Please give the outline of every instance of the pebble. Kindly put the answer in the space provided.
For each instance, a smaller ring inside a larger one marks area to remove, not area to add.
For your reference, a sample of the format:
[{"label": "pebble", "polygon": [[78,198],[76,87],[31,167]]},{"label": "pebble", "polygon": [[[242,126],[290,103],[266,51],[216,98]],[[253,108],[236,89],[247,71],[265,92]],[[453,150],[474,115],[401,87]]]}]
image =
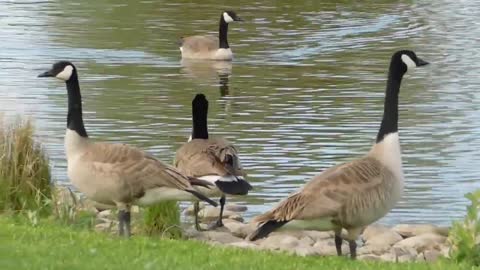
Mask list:
[{"label": "pebble", "polygon": [[406,248],[414,248],[418,252],[422,252],[426,250],[436,249],[440,249],[441,245],[446,242],[446,237],[444,236],[432,233],[427,233],[407,238],[395,244],[393,247]]},{"label": "pebble", "polygon": [[398,224],[391,229],[404,237],[410,237],[417,236],[423,234],[429,233],[436,234],[444,236],[448,236],[449,228],[445,227],[441,227],[429,224]]}]

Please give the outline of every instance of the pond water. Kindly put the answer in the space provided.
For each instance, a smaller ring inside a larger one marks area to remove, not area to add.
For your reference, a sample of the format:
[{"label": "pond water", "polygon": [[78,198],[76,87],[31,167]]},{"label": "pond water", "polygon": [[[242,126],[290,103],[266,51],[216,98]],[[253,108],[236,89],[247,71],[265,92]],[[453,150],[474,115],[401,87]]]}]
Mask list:
[{"label": "pond water", "polygon": [[[191,99],[199,92],[206,94],[210,101],[209,126],[211,134],[225,136],[238,146],[254,190],[249,196],[231,199],[248,205],[250,217],[266,210],[327,167],[350,160],[368,151],[374,140],[380,122],[388,61],[394,50],[409,48],[432,64],[406,75],[400,94],[400,132],[406,181],[403,199],[381,222],[386,223],[426,222],[446,224],[463,215],[466,202],[464,194],[480,187],[480,130],[479,97],[480,75],[480,3],[473,1],[440,0],[436,1],[302,1],[284,1],[273,4],[244,0],[237,1],[231,6],[218,5],[218,1],[130,1],[126,4],[111,0],[59,1],[0,1],[0,106],[5,115],[25,114],[33,117],[38,129],[38,138],[45,144],[52,162],[55,180],[68,185],[63,145],[66,115],[66,91],[62,82],[36,79],[36,75],[48,68],[55,60],[66,59],[73,61],[79,69],[87,130],[93,139],[129,143],[152,152],[162,160],[171,162],[175,151],[188,137],[191,130]],[[246,22],[230,25],[228,38],[236,57],[231,64],[214,63],[198,65],[181,62],[177,45],[179,36],[203,33],[216,33],[221,10],[229,8],[236,11]]]}]

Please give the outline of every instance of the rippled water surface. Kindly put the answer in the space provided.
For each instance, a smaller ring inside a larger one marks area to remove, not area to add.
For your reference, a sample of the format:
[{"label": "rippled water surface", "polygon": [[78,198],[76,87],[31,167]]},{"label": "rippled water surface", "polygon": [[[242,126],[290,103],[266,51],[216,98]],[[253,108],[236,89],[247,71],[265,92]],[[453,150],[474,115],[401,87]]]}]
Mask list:
[{"label": "rippled water surface", "polygon": [[[64,84],[54,80],[39,80],[36,75],[48,68],[56,59],[72,60],[79,68],[87,128],[92,138],[133,144],[156,154],[160,159],[170,162],[176,149],[188,138],[191,128],[191,100],[197,92],[205,93],[210,101],[209,122],[210,134],[226,136],[236,143],[255,189],[249,196],[232,199],[249,205],[249,216],[266,210],[327,167],[355,158],[369,150],[378,129],[382,111],[386,72],[390,56],[396,49],[411,48],[432,65],[406,75],[400,94],[400,132],[406,181],[403,199],[382,222],[429,222],[445,224],[463,215],[466,201],[462,195],[480,186],[480,115],[478,110],[480,81],[480,4],[473,1],[330,1],[286,1],[273,5],[252,1],[240,0],[232,7],[219,6],[217,1],[178,1],[174,4],[161,1],[132,1],[127,5],[112,0],[86,1],[0,1],[0,107],[7,115],[26,114],[35,118],[39,138],[46,146],[53,163],[55,180],[68,184],[63,146],[66,115],[66,92]],[[220,12],[224,8],[234,9],[246,22],[230,25],[229,40],[235,54],[233,63],[198,64],[180,61],[177,40],[180,36],[201,33],[216,33]]]}]

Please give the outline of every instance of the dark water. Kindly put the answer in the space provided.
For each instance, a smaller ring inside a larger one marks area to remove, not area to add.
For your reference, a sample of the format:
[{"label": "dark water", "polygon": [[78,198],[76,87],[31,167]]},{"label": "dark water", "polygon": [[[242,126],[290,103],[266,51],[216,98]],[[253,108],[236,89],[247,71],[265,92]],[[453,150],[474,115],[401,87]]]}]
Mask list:
[{"label": "dark water", "polygon": [[112,0],[71,2],[63,1],[0,1],[0,109],[7,115],[26,114],[35,118],[39,138],[48,148],[57,181],[67,184],[63,143],[66,115],[66,92],[63,84],[57,81],[36,79],[36,75],[48,68],[55,60],[66,59],[75,62],[80,73],[87,129],[93,139],[129,143],[144,148],[170,163],[176,149],[188,138],[191,127],[191,100],[197,92],[205,93],[210,101],[209,127],[212,134],[226,136],[238,145],[255,190],[247,197],[233,199],[250,206],[249,216],[264,211],[328,166],[350,160],[368,151],[377,131],[382,111],[386,70],[391,53],[407,47],[433,64],[406,75],[400,95],[400,132],[406,181],[405,195],[398,205],[382,222],[429,222],[445,224],[463,215],[466,202],[463,194],[480,187],[479,105],[480,37],[480,5],[473,1],[321,1],[284,1],[273,6],[259,2],[242,0],[227,8],[235,10],[247,22],[230,25],[229,40],[236,57],[232,64],[215,63],[198,65],[180,62],[176,41],[179,36],[200,33],[215,33],[222,6],[216,1],[178,1],[174,4],[157,1],[132,1],[127,5]]}]

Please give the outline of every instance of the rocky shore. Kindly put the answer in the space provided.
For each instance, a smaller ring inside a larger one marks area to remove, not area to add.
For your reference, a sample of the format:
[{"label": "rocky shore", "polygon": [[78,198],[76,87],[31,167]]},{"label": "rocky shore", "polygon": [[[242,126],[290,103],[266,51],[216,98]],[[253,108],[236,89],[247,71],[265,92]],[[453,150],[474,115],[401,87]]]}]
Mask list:
[{"label": "rocky shore", "polygon": [[[255,229],[254,225],[245,222],[242,214],[247,210],[246,206],[231,204],[227,204],[224,213],[224,227],[208,231],[196,231],[191,224],[184,230],[184,236],[190,239],[201,241],[209,244],[241,248],[285,252],[302,256],[335,256],[336,252],[333,232],[304,231],[278,232],[271,233],[269,237],[252,242],[244,239]],[[373,224],[365,229],[358,242],[357,259],[366,260],[400,262],[432,262],[443,256],[448,257],[450,249],[448,238],[449,228],[426,224],[401,224],[391,227],[379,224]],[[115,234],[117,233],[117,223],[115,213],[110,210],[96,212],[95,230]],[[201,209],[199,214],[204,228],[215,221],[220,210],[209,206]],[[190,206],[183,212],[189,220],[194,208]],[[93,204],[82,202],[82,207],[94,211]],[[349,255],[348,243],[345,241],[343,245],[343,254]],[[141,210],[135,206],[132,210],[134,216],[139,215]],[[134,226],[133,234],[139,229]]]}]

